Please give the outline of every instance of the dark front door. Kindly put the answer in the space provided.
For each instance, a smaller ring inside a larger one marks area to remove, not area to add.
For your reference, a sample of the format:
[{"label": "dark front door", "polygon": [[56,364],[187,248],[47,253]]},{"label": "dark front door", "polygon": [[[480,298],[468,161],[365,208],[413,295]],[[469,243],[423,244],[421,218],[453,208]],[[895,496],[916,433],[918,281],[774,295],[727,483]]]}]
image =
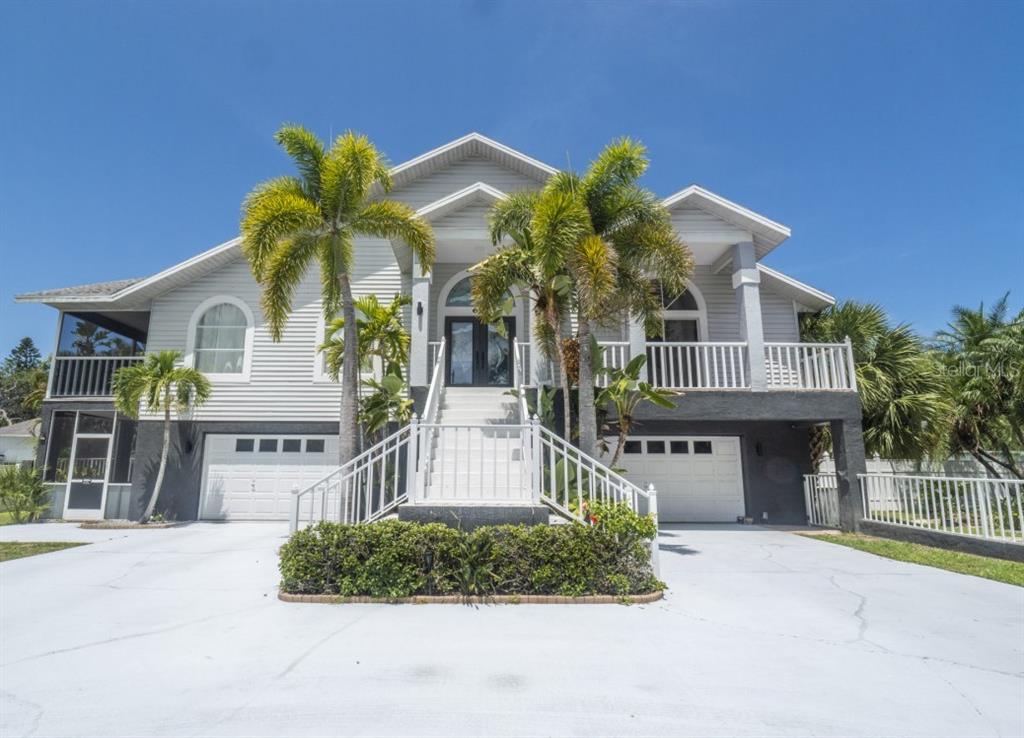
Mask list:
[{"label": "dark front door", "polygon": [[453,386],[510,386],[512,382],[513,368],[512,343],[514,338],[515,322],[513,318],[504,318],[506,335],[502,336],[495,326],[485,324],[473,317],[450,317],[446,319],[445,332],[447,351],[447,384]]}]

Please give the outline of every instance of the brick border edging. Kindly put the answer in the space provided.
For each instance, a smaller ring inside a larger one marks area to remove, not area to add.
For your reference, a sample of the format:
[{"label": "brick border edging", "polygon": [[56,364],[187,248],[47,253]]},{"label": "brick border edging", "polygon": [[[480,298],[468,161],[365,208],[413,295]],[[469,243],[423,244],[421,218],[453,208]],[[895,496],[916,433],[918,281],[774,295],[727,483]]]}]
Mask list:
[{"label": "brick border edging", "polygon": [[295,594],[279,591],[277,599],[290,603],[344,604],[588,604],[647,604],[662,599],[664,591],[658,590],[652,593],[620,596],[612,595],[587,595],[576,597],[549,595],[496,595],[488,597],[453,595],[418,595],[400,598],[379,598],[367,596],[317,595],[305,594]]}]

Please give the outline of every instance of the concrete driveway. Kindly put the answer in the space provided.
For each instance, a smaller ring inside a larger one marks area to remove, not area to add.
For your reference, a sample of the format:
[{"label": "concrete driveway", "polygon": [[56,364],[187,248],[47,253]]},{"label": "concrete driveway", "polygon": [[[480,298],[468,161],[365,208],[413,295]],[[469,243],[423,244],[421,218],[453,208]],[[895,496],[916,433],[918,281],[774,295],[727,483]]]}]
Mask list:
[{"label": "concrete driveway", "polygon": [[664,601],[648,606],[338,606],[281,604],[276,598],[276,547],[285,539],[283,525],[234,523],[151,531],[85,531],[62,525],[0,528],[0,539],[93,540],[90,546],[0,564],[0,691],[0,736],[259,736],[392,735],[1020,736],[1024,731],[1024,590],[980,579],[899,563],[775,530],[726,527],[673,527],[662,531],[662,573],[673,589]]}]

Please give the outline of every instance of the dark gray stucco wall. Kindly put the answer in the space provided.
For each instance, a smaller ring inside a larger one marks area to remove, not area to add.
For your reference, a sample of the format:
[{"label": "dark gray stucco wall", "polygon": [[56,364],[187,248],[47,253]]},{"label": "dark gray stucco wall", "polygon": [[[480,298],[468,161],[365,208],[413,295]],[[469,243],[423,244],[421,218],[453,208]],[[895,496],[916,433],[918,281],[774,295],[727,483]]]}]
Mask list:
[{"label": "dark gray stucco wall", "polygon": [[[207,422],[173,422],[167,467],[160,497],[157,502],[156,511],[176,520],[196,520],[198,513],[205,436],[212,433],[243,434],[303,434],[332,435],[338,433],[338,423],[326,422],[278,422],[211,421]],[[136,518],[141,515],[153,491],[158,471],[162,443],[163,423],[158,421],[141,421],[138,428],[129,512],[129,517]]]}]

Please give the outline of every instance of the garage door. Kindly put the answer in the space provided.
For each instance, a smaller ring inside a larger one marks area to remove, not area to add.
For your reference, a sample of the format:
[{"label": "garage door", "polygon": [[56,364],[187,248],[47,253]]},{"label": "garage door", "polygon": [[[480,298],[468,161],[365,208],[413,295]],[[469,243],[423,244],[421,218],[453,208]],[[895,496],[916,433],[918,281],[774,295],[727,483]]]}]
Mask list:
[{"label": "garage door", "polygon": [[739,442],[738,437],[663,437],[644,436],[630,438],[620,462],[630,480],[644,487],[652,482],[657,490],[659,518],[663,522],[733,522],[745,512]]},{"label": "garage door", "polygon": [[260,435],[240,435],[212,434],[206,436],[203,465],[200,518],[220,520],[285,520],[289,518],[292,491],[296,486],[302,490],[338,467],[338,440],[336,436]]}]

